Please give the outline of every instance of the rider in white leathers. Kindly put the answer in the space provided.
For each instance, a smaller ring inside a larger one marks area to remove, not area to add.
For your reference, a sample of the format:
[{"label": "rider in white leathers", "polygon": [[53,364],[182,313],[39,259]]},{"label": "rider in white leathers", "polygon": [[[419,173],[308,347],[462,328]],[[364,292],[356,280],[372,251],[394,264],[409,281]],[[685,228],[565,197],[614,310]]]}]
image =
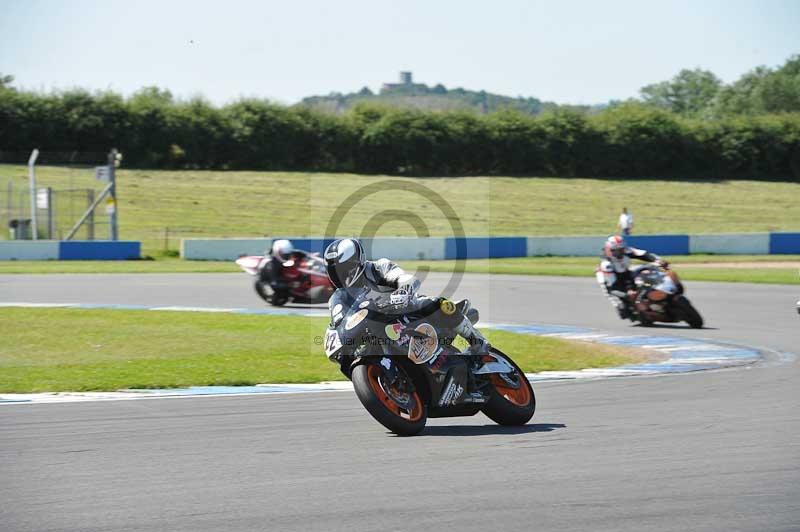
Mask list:
[{"label": "rider in white leathers", "polygon": [[657,255],[648,251],[626,246],[623,238],[617,234],[608,238],[603,249],[603,257],[596,273],[597,280],[623,320],[631,317],[633,310],[632,301],[627,292],[634,287],[633,276],[630,270],[631,259],[636,259],[647,262],[653,262],[663,266],[668,266],[667,261],[662,259]]}]

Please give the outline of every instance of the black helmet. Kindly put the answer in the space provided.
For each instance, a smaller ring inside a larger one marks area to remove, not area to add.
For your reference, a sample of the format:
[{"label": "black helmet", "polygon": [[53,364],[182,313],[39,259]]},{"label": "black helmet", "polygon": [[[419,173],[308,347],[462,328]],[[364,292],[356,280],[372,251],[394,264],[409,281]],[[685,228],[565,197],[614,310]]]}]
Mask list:
[{"label": "black helmet", "polygon": [[356,239],[347,238],[334,241],[325,249],[324,258],[326,263],[327,273],[333,285],[338,288],[351,287],[360,278],[364,271],[366,262],[365,253],[361,243]]}]

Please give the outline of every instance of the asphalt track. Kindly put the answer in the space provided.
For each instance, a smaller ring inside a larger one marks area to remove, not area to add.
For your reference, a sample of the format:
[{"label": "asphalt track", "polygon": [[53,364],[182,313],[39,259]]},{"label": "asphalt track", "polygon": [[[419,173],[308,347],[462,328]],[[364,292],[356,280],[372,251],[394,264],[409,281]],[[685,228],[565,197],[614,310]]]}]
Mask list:
[{"label": "asphalt track", "polygon": [[[538,412],[528,427],[504,429],[481,417],[431,420],[422,437],[398,438],[389,435],[364,412],[354,395],[346,393],[244,397],[212,397],[59,404],[8,405],[0,409],[0,530],[20,531],[179,530],[622,530],[800,530],[800,364],[790,354],[800,354],[800,318],[792,306],[798,295],[796,287],[689,282],[687,294],[707,318],[708,330],[656,327],[654,334],[688,335],[767,348],[767,362],[750,368],[681,375],[538,384]],[[98,275],[0,276],[0,301],[109,303],[230,307],[259,306],[243,275],[146,275]],[[616,319],[591,279],[500,276],[465,276],[457,294],[470,296],[488,321],[501,322],[544,322],[632,332],[631,326]],[[443,286],[445,277],[432,274],[425,285],[429,292]]]}]

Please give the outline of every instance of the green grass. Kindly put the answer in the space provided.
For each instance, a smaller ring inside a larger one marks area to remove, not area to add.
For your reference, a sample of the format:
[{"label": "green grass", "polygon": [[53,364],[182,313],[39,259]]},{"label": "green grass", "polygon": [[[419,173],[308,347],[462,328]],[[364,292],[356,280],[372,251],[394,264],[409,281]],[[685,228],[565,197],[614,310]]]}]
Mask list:
[{"label": "green grass", "polygon": [[[162,388],[196,385],[250,385],[260,383],[302,383],[344,379],[336,365],[328,362],[315,338],[323,335],[327,320],[323,318],[239,315],[210,313],[107,310],[3,308],[0,314],[0,392],[13,393],[56,391],[116,390],[127,388]],[[527,371],[571,369],[617,365],[637,359],[616,348],[489,330],[488,338],[511,355]]]},{"label": "green grass", "polygon": [[0,261],[0,274],[23,274],[82,273],[90,274],[101,273],[233,273],[243,271],[232,261],[189,261],[173,258],[164,258],[155,260],[105,261]]},{"label": "green grass", "polygon": [[[636,233],[698,233],[800,230],[800,183],[751,181],[692,181],[641,179],[618,179],[470,177],[466,178],[401,178],[401,182],[422,185],[443,196],[454,209],[467,235],[554,235],[605,234],[613,232],[621,206],[629,206],[636,217]],[[143,242],[145,255],[164,249],[177,249],[179,238],[292,235],[323,235],[336,209],[350,194],[360,188],[388,178],[381,176],[268,172],[122,170],[118,174],[120,237]],[[338,233],[360,235],[371,215],[390,209],[399,209],[420,217],[431,235],[452,236],[451,221],[438,210],[438,201],[431,202],[411,192],[386,191],[371,195],[340,221]],[[41,166],[37,171],[39,185],[58,189],[81,187],[101,188],[91,171]],[[0,165],[0,213],[5,207],[6,181],[11,179],[17,191],[27,188],[27,168],[17,165]],[[408,213],[380,227],[379,236],[415,235]],[[67,230],[66,221],[58,226],[63,235]],[[107,228],[98,225],[97,234],[102,235]],[[164,240],[169,227],[169,241]]]},{"label": "green grass", "polygon": [[[800,255],[736,256],[702,255],[671,257],[676,269],[684,280],[786,284],[800,284],[800,269],[791,264],[800,261]],[[150,261],[0,261],[0,274],[67,273],[233,273],[241,270],[231,261],[188,261],[172,258],[164,258]],[[466,271],[472,273],[539,275],[591,276],[600,259],[589,257],[530,257],[524,258],[470,260],[466,262]],[[402,266],[412,271],[420,267],[428,267],[432,271],[452,271],[454,261],[400,261]],[[785,268],[760,268],[756,265],[762,262],[788,262]],[[709,263],[721,264],[728,263],[753,263],[752,267],[700,266]]]},{"label": "green grass", "polygon": [[[800,261],[799,255],[767,256],[727,256],[703,255],[692,256],[669,257],[673,266],[681,278],[688,281],[742,282],[776,284],[800,284],[800,269],[788,264],[786,268],[730,267],[701,267],[702,263],[781,262]],[[589,277],[593,276],[600,258],[584,257],[527,257],[525,258],[491,259],[473,259],[465,262],[465,272],[472,273]],[[456,261],[400,261],[401,266],[411,271],[421,268],[427,268],[431,271],[452,272]]]}]

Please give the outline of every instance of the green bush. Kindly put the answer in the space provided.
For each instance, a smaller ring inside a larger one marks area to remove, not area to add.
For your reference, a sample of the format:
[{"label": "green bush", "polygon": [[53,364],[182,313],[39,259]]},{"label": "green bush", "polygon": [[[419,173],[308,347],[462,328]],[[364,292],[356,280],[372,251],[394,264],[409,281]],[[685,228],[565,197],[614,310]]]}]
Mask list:
[{"label": "green bush", "polygon": [[91,93],[80,90],[43,94],[0,87],[0,161],[23,160],[34,146],[45,152],[104,152],[113,146],[122,150],[128,167],[338,171],[418,175],[519,175],[782,179],[800,179],[800,114],[724,117],[712,120],[684,117],[656,107],[633,103],[617,105],[593,116],[563,108],[535,117],[509,109],[487,115],[468,112],[428,112],[362,104],[345,115],[322,114],[305,107],[286,107],[255,99],[246,99],[218,108],[199,98],[177,102],[168,91],[152,87],[142,89],[127,99],[110,92]]}]

